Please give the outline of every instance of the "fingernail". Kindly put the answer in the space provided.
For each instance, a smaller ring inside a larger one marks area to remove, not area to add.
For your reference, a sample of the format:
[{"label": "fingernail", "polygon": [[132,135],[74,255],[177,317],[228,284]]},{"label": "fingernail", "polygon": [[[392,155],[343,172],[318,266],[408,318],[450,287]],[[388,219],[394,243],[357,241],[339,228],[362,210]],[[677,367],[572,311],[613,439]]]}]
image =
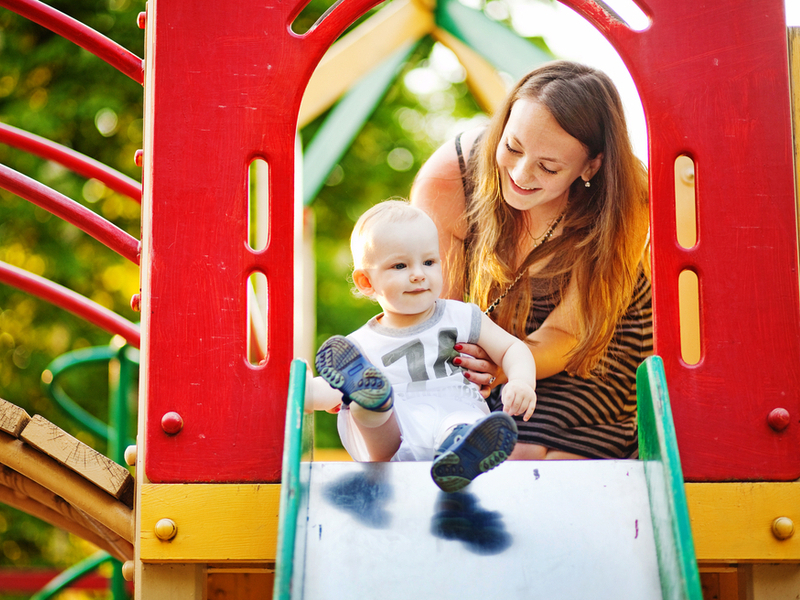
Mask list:
[{"label": "fingernail", "polygon": [[467,379],[470,379],[471,377],[469,373],[464,373],[464,377]]},{"label": "fingernail", "polygon": [[457,351],[461,351],[463,346],[461,345],[463,344],[456,344],[455,343],[454,348]]},{"label": "fingernail", "polygon": [[454,359],[453,362],[455,365],[459,365],[462,364],[462,359],[459,357],[458,357]]}]

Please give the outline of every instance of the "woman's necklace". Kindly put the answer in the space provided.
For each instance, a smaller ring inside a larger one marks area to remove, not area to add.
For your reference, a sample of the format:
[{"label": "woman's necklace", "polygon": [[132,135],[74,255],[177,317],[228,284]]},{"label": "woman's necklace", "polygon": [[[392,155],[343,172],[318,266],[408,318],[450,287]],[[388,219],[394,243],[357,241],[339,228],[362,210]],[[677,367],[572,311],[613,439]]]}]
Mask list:
[{"label": "woman's necklace", "polygon": [[[484,314],[488,315],[492,313],[503,299],[519,281],[522,277],[526,269],[522,269],[514,280],[497,299],[492,302],[484,312]],[[546,242],[553,234],[555,230],[564,217],[566,212],[566,208],[551,225],[542,237],[537,241],[534,244],[530,251],[531,253],[538,247]]]}]

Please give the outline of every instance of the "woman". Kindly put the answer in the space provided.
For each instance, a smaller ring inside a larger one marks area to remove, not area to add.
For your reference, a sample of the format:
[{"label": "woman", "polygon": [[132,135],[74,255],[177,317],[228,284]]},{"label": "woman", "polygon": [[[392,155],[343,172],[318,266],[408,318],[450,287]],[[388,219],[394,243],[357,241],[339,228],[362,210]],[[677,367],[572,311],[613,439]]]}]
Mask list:
[{"label": "woman", "polygon": [[[637,454],[635,369],[652,350],[652,317],[650,285],[645,272],[649,215],[645,169],[632,151],[619,94],[606,74],[575,63],[559,61],[539,67],[521,80],[484,130],[469,131],[439,149],[421,169],[411,193],[411,202],[429,213],[437,225],[448,281],[444,296],[476,302],[502,326],[528,343],[537,365],[537,408],[530,422],[518,421],[520,439],[512,459],[627,458]],[[466,344],[459,346],[468,377],[488,389],[504,382],[504,375],[480,347]],[[487,400],[493,410],[502,408],[496,387]]]}]

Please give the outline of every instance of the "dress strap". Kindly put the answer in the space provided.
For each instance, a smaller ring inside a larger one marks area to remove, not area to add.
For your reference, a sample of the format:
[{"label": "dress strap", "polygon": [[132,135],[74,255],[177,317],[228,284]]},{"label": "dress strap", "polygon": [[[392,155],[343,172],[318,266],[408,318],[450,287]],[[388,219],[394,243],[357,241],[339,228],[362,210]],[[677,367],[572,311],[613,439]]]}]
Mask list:
[{"label": "dress strap", "polygon": [[463,154],[461,143],[461,139],[462,133],[459,133],[455,139],[455,146],[458,158],[463,187],[466,194],[467,191],[467,184],[466,175],[467,177],[466,165]]}]

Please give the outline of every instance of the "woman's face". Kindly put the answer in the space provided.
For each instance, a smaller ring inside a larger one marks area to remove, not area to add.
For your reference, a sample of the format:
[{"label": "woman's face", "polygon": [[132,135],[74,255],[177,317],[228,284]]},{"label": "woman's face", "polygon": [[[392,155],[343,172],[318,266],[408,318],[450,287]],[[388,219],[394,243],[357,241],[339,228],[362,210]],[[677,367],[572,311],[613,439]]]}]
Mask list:
[{"label": "woman's face", "polygon": [[522,211],[538,209],[558,214],[566,204],[571,184],[580,177],[587,181],[596,173],[602,162],[602,154],[591,161],[583,144],[563,130],[545,106],[533,100],[519,99],[513,105],[499,145],[496,151],[496,157],[503,196],[506,202],[515,209]]}]

